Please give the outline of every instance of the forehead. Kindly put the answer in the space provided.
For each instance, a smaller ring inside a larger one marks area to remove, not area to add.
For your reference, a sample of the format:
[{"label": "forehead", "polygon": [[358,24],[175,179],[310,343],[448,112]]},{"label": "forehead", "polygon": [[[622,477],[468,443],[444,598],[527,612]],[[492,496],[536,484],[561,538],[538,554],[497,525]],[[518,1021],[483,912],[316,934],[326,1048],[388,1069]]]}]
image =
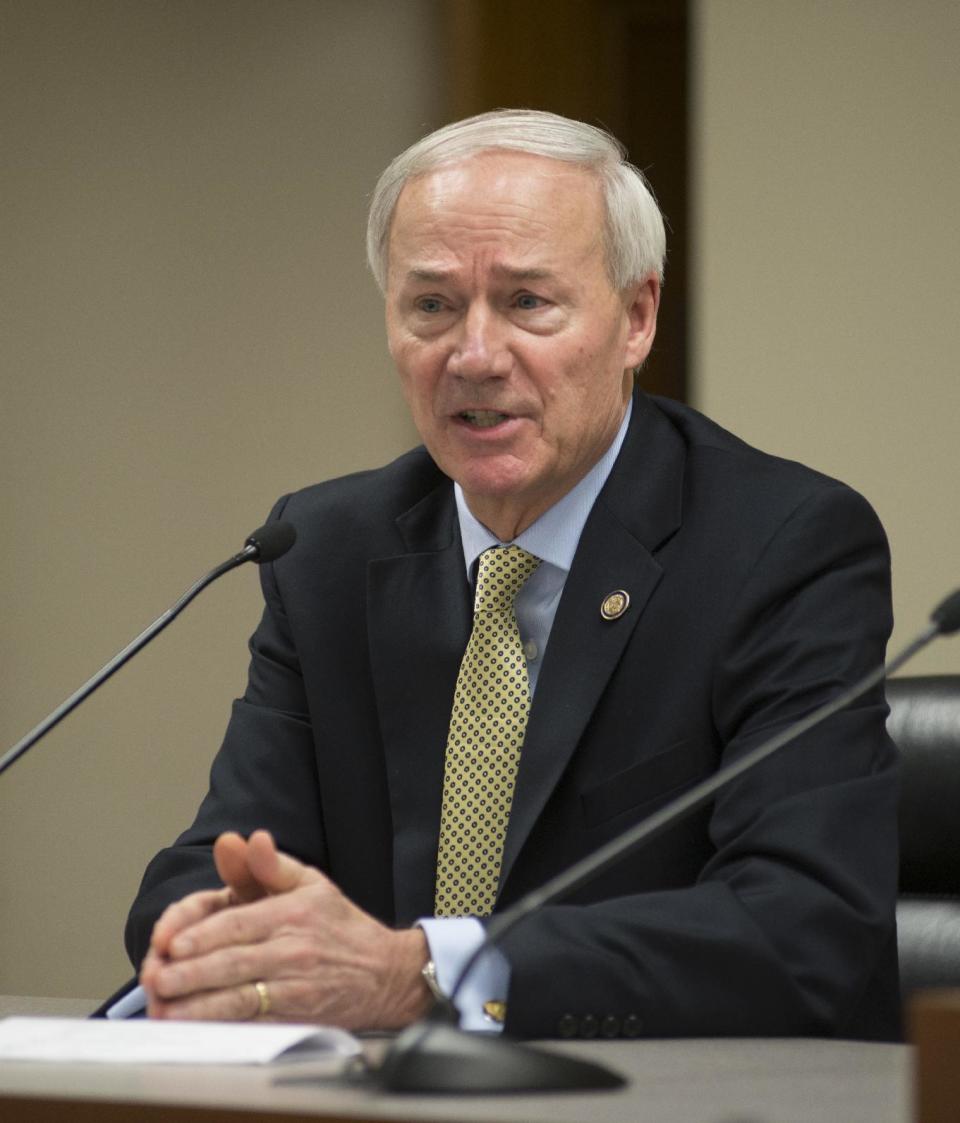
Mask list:
[{"label": "forehead", "polygon": [[411,268],[440,268],[477,253],[518,265],[583,262],[593,256],[602,255],[604,242],[604,204],[599,179],[590,170],[553,159],[520,153],[498,151],[481,153],[412,178],[402,189],[391,224],[388,257],[390,273]]}]

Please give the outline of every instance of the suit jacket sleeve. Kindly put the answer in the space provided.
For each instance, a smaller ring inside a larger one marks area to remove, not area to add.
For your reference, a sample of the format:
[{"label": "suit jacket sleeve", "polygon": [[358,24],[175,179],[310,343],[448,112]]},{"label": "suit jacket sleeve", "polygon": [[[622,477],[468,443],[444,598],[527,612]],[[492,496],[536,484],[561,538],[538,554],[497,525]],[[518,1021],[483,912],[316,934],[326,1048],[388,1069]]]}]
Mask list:
[{"label": "suit jacket sleeve", "polygon": [[[297,653],[271,564],[259,569],[266,606],[261,622],[250,642],[251,660],[245,694],[234,702],[222,749],[216,756],[211,769],[209,789],[192,824],[172,845],[159,852],[147,867],[126,927],[126,950],[137,969],[148,949],[153,924],[167,906],[194,891],[221,886],[212,860],[212,844],[221,832],[231,830],[247,835],[259,827],[271,830],[283,850],[318,868],[326,868],[326,844],[319,795],[314,740]],[[269,518],[280,518],[287,498],[277,503]]]},{"label": "suit jacket sleeve", "polygon": [[[245,694],[234,703],[225,738],[212,764],[209,788],[192,825],[149,863],[127,924],[126,945],[135,967],[146,953],[153,924],[165,907],[190,892],[219,885],[210,852],[219,833],[269,828],[282,850],[327,873],[355,903],[384,922],[406,924],[429,911],[442,779],[445,717],[469,627],[467,591],[450,485],[423,450],[415,450],[386,468],[326,482],[281,499],[269,516],[289,521],[298,529],[295,548],[274,563],[259,567],[265,610],[250,643],[251,660]],[[415,528],[425,521],[428,531],[412,551],[397,520],[410,510]],[[392,692],[386,701],[374,686],[371,650],[380,651],[382,687]],[[396,886],[406,878],[416,889],[418,900],[399,902]],[[385,750],[388,735],[405,738],[406,761],[393,743]],[[446,628],[446,642],[438,646],[437,633]]]}]

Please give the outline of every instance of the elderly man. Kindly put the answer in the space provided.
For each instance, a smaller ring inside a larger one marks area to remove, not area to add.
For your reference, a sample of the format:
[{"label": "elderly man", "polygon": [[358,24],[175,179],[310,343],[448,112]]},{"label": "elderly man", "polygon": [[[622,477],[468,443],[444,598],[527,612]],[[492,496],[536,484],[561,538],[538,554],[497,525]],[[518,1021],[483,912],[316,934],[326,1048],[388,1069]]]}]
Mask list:
[{"label": "elderly man", "polygon": [[[397,1028],[422,1015],[482,937],[482,919],[621,832],[682,789],[824,702],[881,660],[891,623],[886,539],[868,504],[840,483],[755,450],[685,406],[644,396],[633,383],[654,342],[664,251],[663,220],[642,178],[606,133],[548,113],[506,110],[453,124],[423,139],[389,165],[373,196],[368,241],[371,266],[385,293],[389,346],[423,446],[384,468],[319,485],[280,500],[272,514],[297,526],[297,547],[261,573],[266,611],[251,644],[252,663],[194,825],[150,864],[128,925],[128,945],[155,1017],[310,1019],[362,1029]],[[463,1025],[531,1035],[819,1034],[888,1039],[898,1033],[895,927],[896,771],[879,690],[730,786],[708,807],[562,902],[526,920],[481,964],[460,1000]]]}]

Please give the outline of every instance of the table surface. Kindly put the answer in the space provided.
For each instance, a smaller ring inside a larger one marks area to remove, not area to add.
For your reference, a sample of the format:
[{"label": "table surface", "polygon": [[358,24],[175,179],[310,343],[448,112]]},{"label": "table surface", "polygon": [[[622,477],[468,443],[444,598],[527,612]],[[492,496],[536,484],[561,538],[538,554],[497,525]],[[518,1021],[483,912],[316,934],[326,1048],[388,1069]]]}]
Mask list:
[{"label": "table surface", "polygon": [[[58,1065],[0,1062],[0,1119],[80,1123],[138,1118],[203,1123],[255,1120],[413,1120],[442,1123],[495,1120],[499,1123],[602,1123],[606,1120],[658,1123],[910,1123],[912,1059],[908,1046],[800,1039],[550,1042],[548,1048],[597,1060],[628,1077],[628,1087],[617,1091],[480,1097],[390,1095],[322,1077],[294,1084],[276,1082],[292,1075],[311,1077],[311,1065],[260,1067],[220,1066]],[[0,1015],[39,1014],[82,1016],[95,1006],[94,1001],[0,997]]]}]

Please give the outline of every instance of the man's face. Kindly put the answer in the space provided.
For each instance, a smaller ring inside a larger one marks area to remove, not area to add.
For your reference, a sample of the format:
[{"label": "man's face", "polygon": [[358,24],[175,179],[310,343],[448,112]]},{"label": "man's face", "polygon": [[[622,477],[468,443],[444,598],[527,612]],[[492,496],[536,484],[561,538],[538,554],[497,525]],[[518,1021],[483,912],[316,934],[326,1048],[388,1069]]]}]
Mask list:
[{"label": "man's face", "polygon": [[653,342],[659,287],[655,276],[619,294],[608,279],[604,254],[604,208],[599,184],[588,170],[520,152],[486,152],[408,181],[397,203],[389,239],[386,316],[389,345],[419,434],[441,469],[461,484],[472,513],[504,541],[513,538],[571,489],[607,450],[623,418],[632,383],[631,369],[643,362]]}]

